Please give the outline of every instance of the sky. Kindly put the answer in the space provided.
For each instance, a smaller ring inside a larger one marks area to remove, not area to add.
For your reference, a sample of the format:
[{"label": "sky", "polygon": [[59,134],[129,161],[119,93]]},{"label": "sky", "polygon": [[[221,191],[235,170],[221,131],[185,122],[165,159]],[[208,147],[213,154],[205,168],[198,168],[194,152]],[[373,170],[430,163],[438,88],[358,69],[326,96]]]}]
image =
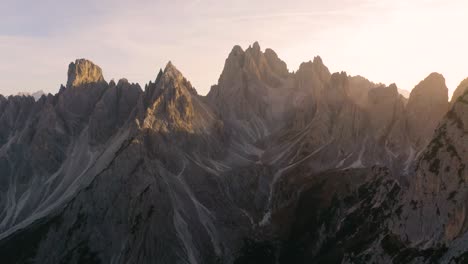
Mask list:
[{"label": "sky", "polygon": [[68,64],[78,58],[89,59],[101,67],[106,80],[125,78],[142,85],[156,78],[158,71],[170,60],[195,87],[200,94],[206,94],[212,85],[216,84],[226,59],[233,46],[241,45],[244,49],[258,40],[262,48],[272,48],[286,62],[290,71],[296,70],[302,62],[311,60],[319,54],[332,72],[345,71],[351,75],[361,75],[372,81],[388,84],[396,83],[399,88],[409,90],[432,72],[440,72],[445,76],[450,95],[462,80],[468,76],[468,56],[467,47],[468,37],[466,33],[468,1],[462,0],[327,0],[238,0],[234,1],[218,0],[173,0],[169,1],[147,0],[83,0],[77,1],[59,0],[0,0],[0,93],[5,95],[42,90],[56,94],[61,83],[65,83]]}]

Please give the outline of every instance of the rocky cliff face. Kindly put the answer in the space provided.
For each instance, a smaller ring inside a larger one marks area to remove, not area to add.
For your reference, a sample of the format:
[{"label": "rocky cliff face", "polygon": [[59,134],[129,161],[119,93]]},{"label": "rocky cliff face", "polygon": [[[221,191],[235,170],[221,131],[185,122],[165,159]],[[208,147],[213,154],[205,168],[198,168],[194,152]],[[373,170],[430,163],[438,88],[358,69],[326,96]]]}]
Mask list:
[{"label": "rocky cliff face", "polygon": [[296,73],[291,73],[272,49],[262,50],[257,42],[245,50],[236,45],[230,53],[218,82],[206,96],[200,96],[178,69],[170,61],[143,90],[125,79],[107,84],[99,67],[84,59],[69,64],[67,84],[55,95],[42,96],[36,103],[32,97],[0,97],[0,259],[9,263],[348,263],[446,263],[463,261],[467,250],[465,206],[466,150],[467,96],[457,99],[450,112],[444,78],[438,74],[432,74],[415,87],[408,101],[399,94],[397,86],[375,84],[362,77],[330,72],[320,57],[302,64]]}]

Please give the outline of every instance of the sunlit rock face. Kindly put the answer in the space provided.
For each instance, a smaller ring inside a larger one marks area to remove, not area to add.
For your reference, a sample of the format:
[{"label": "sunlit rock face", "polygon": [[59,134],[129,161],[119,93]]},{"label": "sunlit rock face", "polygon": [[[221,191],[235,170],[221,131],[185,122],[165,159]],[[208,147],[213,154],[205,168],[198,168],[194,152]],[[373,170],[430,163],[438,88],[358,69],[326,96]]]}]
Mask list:
[{"label": "sunlit rock face", "polygon": [[170,130],[181,130],[191,132],[195,130],[193,121],[195,117],[194,108],[192,101],[192,97],[198,95],[192,86],[173,65],[169,62],[164,71],[157,78],[155,83],[149,85],[147,89],[148,93],[149,103],[147,107],[146,117],[143,122],[143,128],[166,132]]},{"label": "sunlit rock face", "polygon": [[78,59],[74,62],[70,63],[68,71],[68,78],[66,87],[69,88],[75,87],[79,87],[87,84],[104,82],[104,79],[101,68],[90,61],[85,59]]},{"label": "sunlit rock face", "polygon": [[42,96],[38,101],[26,96],[0,97],[0,259],[6,263],[359,263],[448,263],[462,261],[467,248],[466,221],[466,150],[467,96],[457,98],[450,111],[444,77],[433,73],[414,88],[408,100],[399,94],[397,86],[377,84],[359,76],[350,76],[344,72],[331,73],[320,57],[304,63],[293,74],[274,51],[255,43],[245,50],[235,45],[228,57],[218,82],[206,96],[199,95],[184,75],[170,61],[143,89],[125,79],[106,83],[101,69],[89,60],[80,59],[69,65],[67,84],[55,95]]}]

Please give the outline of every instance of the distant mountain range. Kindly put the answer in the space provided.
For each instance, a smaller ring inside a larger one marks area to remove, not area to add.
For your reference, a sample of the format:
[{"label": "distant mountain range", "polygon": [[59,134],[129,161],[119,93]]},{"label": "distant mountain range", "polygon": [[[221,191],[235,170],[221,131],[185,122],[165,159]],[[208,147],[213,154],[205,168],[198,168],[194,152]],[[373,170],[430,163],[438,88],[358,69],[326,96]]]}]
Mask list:
[{"label": "distant mountain range", "polygon": [[444,77],[433,72],[406,94],[394,84],[387,86],[373,83],[361,76],[350,76],[344,72],[331,73],[319,57],[302,64],[296,72],[290,73],[285,64],[272,49],[262,50],[257,42],[245,50],[236,45],[230,52],[218,81],[206,96],[199,95],[182,73],[170,62],[144,88],[125,79],[107,82],[100,67],[83,58],[69,64],[67,84],[54,95],[0,97],[0,260],[5,263],[374,263],[466,263],[468,259],[467,181],[468,177],[468,81],[462,81],[450,103]]},{"label": "distant mountain range", "polygon": [[40,99],[44,94],[45,96],[45,94],[42,90],[38,90],[40,91],[35,92],[31,94],[32,93],[21,92],[16,95],[19,96],[29,96],[33,97],[36,101]]},{"label": "distant mountain range", "polygon": [[402,89],[398,89],[398,91],[403,97],[408,98],[409,98],[410,94],[410,92],[406,90]]}]

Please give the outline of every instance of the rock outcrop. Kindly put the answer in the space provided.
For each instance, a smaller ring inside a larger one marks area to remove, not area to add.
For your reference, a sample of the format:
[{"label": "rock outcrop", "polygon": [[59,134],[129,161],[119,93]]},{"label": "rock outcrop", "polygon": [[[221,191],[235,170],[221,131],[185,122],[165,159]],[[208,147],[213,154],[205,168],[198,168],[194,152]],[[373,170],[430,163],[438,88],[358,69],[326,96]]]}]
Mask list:
[{"label": "rock outcrop", "polygon": [[68,70],[68,78],[66,87],[69,88],[75,87],[79,87],[83,86],[87,84],[100,83],[105,82],[104,79],[101,68],[90,61],[85,59],[77,59],[74,63],[70,63]]}]

